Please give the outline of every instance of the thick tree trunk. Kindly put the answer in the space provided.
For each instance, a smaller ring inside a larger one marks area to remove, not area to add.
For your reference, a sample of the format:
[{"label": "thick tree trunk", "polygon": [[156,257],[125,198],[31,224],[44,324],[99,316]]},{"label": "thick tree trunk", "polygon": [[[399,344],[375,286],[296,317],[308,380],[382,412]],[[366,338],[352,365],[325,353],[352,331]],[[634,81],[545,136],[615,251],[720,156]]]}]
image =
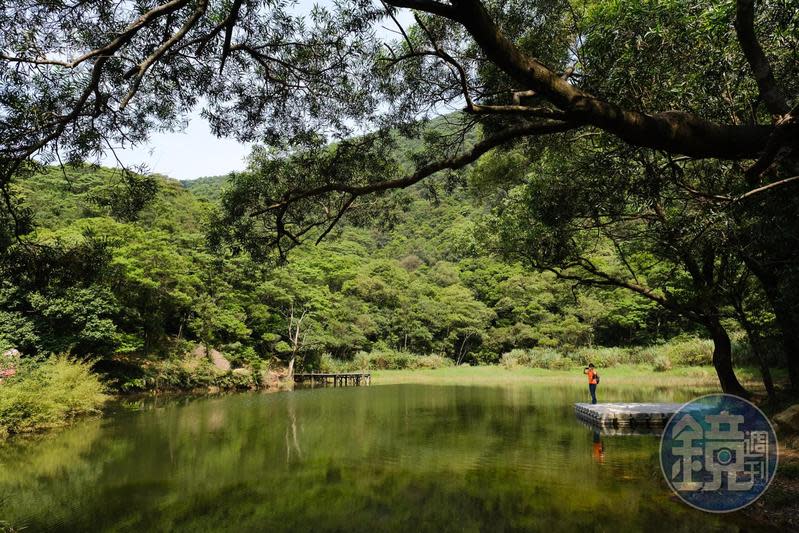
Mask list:
[{"label": "thick tree trunk", "polygon": [[707,320],[706,326],[710,333],[714,343],[713,360],[713,364],[717,373],[723,392],[745,398],[750,396],[749,392],[742,386],[735,375],[732,363],[732,353],[731,341],[726,331],[717,318],[711,318]]}]

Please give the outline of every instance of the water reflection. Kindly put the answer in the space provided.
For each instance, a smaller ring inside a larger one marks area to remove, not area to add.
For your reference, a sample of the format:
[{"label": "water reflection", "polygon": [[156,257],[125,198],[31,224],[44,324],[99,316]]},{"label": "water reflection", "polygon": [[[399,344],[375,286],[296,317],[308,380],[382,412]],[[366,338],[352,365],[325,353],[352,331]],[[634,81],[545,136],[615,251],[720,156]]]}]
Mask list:
[{"label": "water reflection", "polygon": [[598,430],[594,430],[593,433],[592,457],[594,461],[601,464],[604,463],[604,450],[602,442],[600,433]]},{"label": "water reflection", "polygon": [[293,398],[289,398],[286,403],[287,405],[288,417],[289,423],[285,433],[286,449],[286,463],[291,464],[292,453],[294,453],[297,459],[302,459],[302,451],[300,447],[297,429],[297,420],[295,407]]},{"label": "water reflection", "polygon": [[[282,531],[335,530],[370,531],[597,530],[596,516],[602,516],[602,530],[695,531],[726,531],[738,529],[736,518],[707,515],[674,501],[659,474],[656,436],[616,437],[589,430],[574,419],[572,403],[583,398],[583,387],[542,385],[500,387],[403,385],[365,388],[305,390],[282,394],[243,394],[212,398],[186,398],[141,402],[133,412],[128,405],[106,419],[86,422],[63,432],[0,445],[0,521],[35,531]],[[616,401],[684,401],[693,394],[687,391],[605,388],[603,394]]]}]

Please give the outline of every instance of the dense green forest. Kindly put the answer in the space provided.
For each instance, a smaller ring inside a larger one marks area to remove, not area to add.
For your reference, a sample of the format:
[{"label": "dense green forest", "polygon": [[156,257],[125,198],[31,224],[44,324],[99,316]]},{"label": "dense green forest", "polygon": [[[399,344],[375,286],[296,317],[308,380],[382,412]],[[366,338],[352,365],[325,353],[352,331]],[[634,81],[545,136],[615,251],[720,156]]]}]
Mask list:
[{"label": "dense green forest", "polygon": [[[35,213],[37,243],[71,251],[72,274],[68,260],[60,273],[4,281],[0,301],[0,349],[16,348],[26,355],[66,353],[100,360],[98,368],[124,374],[123,386],[130,390],[147,386],[139,369],[155,361],[180,360],[197,345],[221,351],[236,367],[258,370],[287,364],[294,355],[304,368],[317,368],[330,358],[352,362],[360,352],[382,354],[377,364],[413,366],[413,354],[439,356],[439,363],[494,364],[514,349],[540,349],[544,363],[582,348],[656,344],[693,330],[644,299],[622,289],[588,289],[502,260],[486,251],[479,235],[488,209],[476,200],[468,179],[450,195],[435,197],[420,187],[394,194],[392,215],[366,224],[345,223],[320,244],[296,248],[285,263],[257,262],[244,253],[221,252],[208,246],[207,227],[232,176],[181,182],[159,176],[126,178],[109,169],[86,167],[50,168],[26,180],[16,192]],[[144,189],[154,191],[145,206],[134,213],[124,209]],[[709,347],[701,347],[703,361],[708,362]]]},{"label": "dense green forest", "polygon": [[[300,16],[285,5],[254,0],[242,11],[242,2],[145,2],[119,14],[93,4],[38,4],[0,14],[8,30],[3,36],[2,151],[0,159],[0,252],[3,343],[28,355],[63,353],[100,360],[94,366],[130,388],[192,383],[147,369],[225,367],[221,354],[233,363],[232,382],[247,381],[268,365],[309,368],[424,356],[428,365],[526,360],[554,366],[585,362],[584,349],[615,348],[613,359],[656,361],[652,351],[638,349],[697,334],[712,341],[712,362],[724,392],[748,396],[733,369],[751,352],[771,397],[775,396],[769,366],[786,365],[793,388],[799,384],[796,225],[796,71],[797,18],[791,2],[562,2],[338,2]],[[157,177],[84,166],[118,146],[143,145],[154,131],[177,131],[199,107],[215,135],[256,143],[247,172],[185,184]],[[63,62],[64,50],[84,52]],[[396,17],[411,8],[414,22]],[[719,67],[708,73],[709,56]]]}]

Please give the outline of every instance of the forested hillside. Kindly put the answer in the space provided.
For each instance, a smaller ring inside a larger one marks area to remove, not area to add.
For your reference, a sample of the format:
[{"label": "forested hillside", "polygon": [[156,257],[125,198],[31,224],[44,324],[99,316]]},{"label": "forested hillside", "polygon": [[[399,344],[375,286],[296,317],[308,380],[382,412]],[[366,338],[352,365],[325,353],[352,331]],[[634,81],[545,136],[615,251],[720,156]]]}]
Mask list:
[{"label": "forested hillside", "polygon": [[[36,241],[74,256],[52,258],[64,264],[59,272],[4,281],[1,295],[0,348],[17,348],[26,354],[67,353],[88,357],[123,360],[130,364],[180,357],[198,344],[221,351],[237,366],[260,368],[268,364],[284,364],[296,355],[298,364],[313,368],[324,354],[350,361],[359,352],[433,354],[461,363],[490,363],[516,348],[555,348],[563,354],[580,347],[655,343],[682,331],[660,309],[624,290],[589,291],[555,279],[553,274],[533,272],[490,256],[482,247],[479,232],[484,211],[467,185],[444,197],[433,198],[421,187],[394,194],[392,215],[363,224],[345,223],[318,245],[307,245],[292,251],[286,264],[256,263],[245,254],[236,255],[206,246],[206,223],[230,177],[209,178],[182,183],[162,177],[121,177],[104,168],[52,168],[25,181],[16,192],[35,213]],[[124,209],[132,200],[151,190],[151,197],[140,211]]]}]

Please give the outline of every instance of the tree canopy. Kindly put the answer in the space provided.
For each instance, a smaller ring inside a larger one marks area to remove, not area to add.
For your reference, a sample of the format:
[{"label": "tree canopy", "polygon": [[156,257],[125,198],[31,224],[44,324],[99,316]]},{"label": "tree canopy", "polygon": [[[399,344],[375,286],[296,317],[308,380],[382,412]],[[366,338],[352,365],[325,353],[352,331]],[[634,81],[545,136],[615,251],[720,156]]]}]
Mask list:
[{"label": "tree canopy", "polygon": [[[522,202],[520,223],[512,231],[517,247],[507,251],[563,275],[631,290],[702,324],[717,342],[716,366],[724,390],[744,394],[732,371],[728,341],[718,327],[732,287],[751,274],[759,300],[771,307],[782,334],[794,384],[799,384],[797,345],[787,338],[799,319],[796,301],[781,295],[796,279],[796,257],[785,246],[794,237],[797,170],[799,20],[791,0],[737,0],[646,2],[635,0],[485,2],[478,0],[343,0],[299,15],[293,4],[258,0],[216,0],[35,2],[11,1],[0,12],[4,32],[0,40],[0,189],[4,202],[0,240],[5,256],[32,231],[32,216],[15,197],[11,183],[26,179],[40,162],[81,161],[117,145],[143,142],[153,130],[179,127],[189,111],[200,105],[215,134],[264,143],[250,168],[224,197],[216,243],[266,257],[275,249],[278,256],[307,239],[320,240],[345,218],[390,214],[395,196],[374,194],[424,183],[433,194],[451,192],[462,177],[457,171],[489,154],[513,149],[522,155],[482,183],[486,201],[494,205],[506,195]],[[125,173],[128,194],[103,200],[133,217],[153,190]],[[599,230],[614,258],[604,266],[586,260],[584,232]],[[425,119],[455,108],[443,127],[425,128]],[[404,26],[397,17],[398,9],[412,9],[415,23]],[[660,279],[686,288],[666,295]],[[397,38],[386,39],[377,25],[391,27]],[[518,166],[541,164],[536,173]]]}]

